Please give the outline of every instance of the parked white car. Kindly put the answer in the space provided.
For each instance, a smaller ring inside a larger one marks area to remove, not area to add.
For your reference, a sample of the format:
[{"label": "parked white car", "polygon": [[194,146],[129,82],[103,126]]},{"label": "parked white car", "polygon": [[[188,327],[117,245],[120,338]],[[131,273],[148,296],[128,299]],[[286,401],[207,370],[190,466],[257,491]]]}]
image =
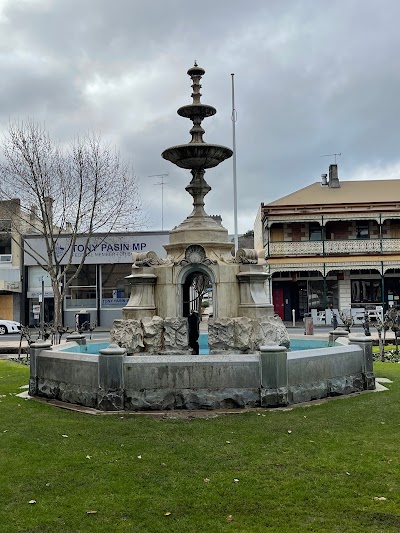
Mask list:
[{"label": "parked white car", "polygon": [[8,333],[20,333],[21,329],[21,325],[19,322],[1,319],[0,320],[0,335],[4,335]]}]

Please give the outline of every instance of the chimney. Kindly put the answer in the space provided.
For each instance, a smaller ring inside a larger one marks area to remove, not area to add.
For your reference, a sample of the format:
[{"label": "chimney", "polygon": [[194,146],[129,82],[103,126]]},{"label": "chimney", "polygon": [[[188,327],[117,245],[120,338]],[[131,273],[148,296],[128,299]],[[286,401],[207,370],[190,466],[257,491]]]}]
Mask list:
[{"label": "chimney", "polygon": [[321,186],[323,187],[327,187],[328,185],[327,174],[321,174]]},{"label": "chimney", "polygon": [[44,200],[45,207],[47,218],[47,220],[49,228],[52,228],[53,224],[53,205],[54,201],[52,197],[45,197]]},{"label": "chimney", "polygon": [[338,169],[337,164],[331,164],[329,167],[329,183],[328,183],[330,188],[339,188],[340,184],[338,176]]}]

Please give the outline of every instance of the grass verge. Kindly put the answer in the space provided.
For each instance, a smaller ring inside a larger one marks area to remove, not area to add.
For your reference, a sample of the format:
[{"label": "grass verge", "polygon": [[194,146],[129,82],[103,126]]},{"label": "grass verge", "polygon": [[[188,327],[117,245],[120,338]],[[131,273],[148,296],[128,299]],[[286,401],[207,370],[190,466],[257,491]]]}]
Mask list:
[{"label": "grass verge", "polygon": [[57,409],[46,404],[18,398],[19,388],[28,382],[28,368],[0,360],[0,533],[166,532],[313,532],[318,531],[341,532],[400,531],[400,455],[398,451],[400,431],[400,364],[376,363],[376,374],[394,380],[387,392],[365,394],[289,410],[261,411],[220,416],[209,413],[209,418],[181,419],[163,419],[139,415],[122,415],[92,416]]}]

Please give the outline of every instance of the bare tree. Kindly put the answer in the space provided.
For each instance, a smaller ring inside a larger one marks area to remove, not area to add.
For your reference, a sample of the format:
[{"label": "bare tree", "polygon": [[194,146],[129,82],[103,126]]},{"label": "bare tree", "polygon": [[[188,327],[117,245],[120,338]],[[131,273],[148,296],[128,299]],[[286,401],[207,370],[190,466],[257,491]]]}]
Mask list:
[{"label": "bare tree", "polygon": [[[127,165],[122,162],[117,151],[103,142],[99,135],[89,134],[83,138],[78,137],[67,147],[53,141],[44,127],[32,120],[11,123],[2,141],[3,158],[0,162],[0,197],[4,200],[19,199],[19,210],[12,201],[14,211],[11,215],[13,240],[47,272],[51,280],[54,297],[54,327],[62,325],[62,303],[65,292],[79,273],[90,250],[89,242],[95,233],[102,233],[104,239],[112,232],[139,228],[143,222],[142,208],[139,197],[137,181]],[[42,238],[45,244],[45,252],[35,249],[27,238],[24,244],[23,237],[28,234],[35,234]],[[83,238],[83,251],[78,264],[71,270],[74,249],[78,236]],[[74,273],[65,278],[64,284],[64,275],[70,271]]]}]

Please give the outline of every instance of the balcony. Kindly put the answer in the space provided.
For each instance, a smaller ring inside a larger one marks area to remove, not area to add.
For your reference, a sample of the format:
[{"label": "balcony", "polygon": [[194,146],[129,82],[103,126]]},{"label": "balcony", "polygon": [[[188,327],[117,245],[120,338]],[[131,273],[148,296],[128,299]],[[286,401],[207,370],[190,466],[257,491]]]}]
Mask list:
[{"label": "balcony", "polygon": [[377,254],[381,253],[381,243],[380,239],[362,239],[356,240],[354,239],[352,240],[332,241],[328,240],[324,242],[325,255],[335,255],[344,254],[346,255],[372,253]]},{"label": "balcony", "polygon": [[307,255],[312,256],[319,255],[323,255],[323,245],[322,241],[298,241],[286,242],[280,241],[282,242],[271,242],[269,245],[269,256],[300,256]]},{"label": "balcony", "polygon": [[344,255],[381,254],[400,253],[400,239],[394,238],[387,238],[383,239],[363,239],[341,240],[309,241],[291,241],[269,242],[269,257],[286,256],[315,256]]}]

